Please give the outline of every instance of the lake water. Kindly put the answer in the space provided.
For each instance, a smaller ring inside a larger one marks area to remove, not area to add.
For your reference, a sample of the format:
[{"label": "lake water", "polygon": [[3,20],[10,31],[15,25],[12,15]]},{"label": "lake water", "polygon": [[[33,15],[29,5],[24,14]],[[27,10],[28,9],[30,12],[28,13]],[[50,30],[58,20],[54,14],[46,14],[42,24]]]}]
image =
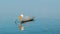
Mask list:
[{"label": "lake water", "polygon": [[15,20],[9,20],[5,21],[7,20],[3,21],[0,21],[0,34],[60,34],[60,19],[54,19],[44,18],[46,19],[40,18],[42,19],[38,18],[40,19],[33,21],[35,22],[31,22],[24,24],[23,25],[25,30],[24,31],[20,31],[18,27],[19,26],[15,24],[14,21]]}]

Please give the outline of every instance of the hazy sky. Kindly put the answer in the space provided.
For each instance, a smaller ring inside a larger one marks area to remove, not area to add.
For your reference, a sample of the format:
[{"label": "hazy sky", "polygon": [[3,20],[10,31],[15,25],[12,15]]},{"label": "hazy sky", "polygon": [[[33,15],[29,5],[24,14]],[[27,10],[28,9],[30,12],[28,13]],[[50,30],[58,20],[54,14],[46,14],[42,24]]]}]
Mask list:
[{"label": "hazy sky", "polygon": [[30,16],[37,16],[41,18],[60,18],[60,1],[59,3],[60,0],[0,0],[0,18],[4,19],[7,18],[15,18],[20,14],[23,12],[25,15]]}]

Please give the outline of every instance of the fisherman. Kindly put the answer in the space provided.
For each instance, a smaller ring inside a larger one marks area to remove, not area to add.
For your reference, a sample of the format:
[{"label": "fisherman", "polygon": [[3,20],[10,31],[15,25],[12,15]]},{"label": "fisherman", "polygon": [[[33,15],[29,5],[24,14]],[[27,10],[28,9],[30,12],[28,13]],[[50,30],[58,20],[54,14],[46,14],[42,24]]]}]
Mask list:
[{"label": "fisherman", "polygon": [[[23,32],[24,29],[22,25],[22,23],[20,23],[20,27],[19,25],[20,30],[22,30]],[[23,17],[23,15],[22,13],[19,17],[20,21],[22,21]]]}]

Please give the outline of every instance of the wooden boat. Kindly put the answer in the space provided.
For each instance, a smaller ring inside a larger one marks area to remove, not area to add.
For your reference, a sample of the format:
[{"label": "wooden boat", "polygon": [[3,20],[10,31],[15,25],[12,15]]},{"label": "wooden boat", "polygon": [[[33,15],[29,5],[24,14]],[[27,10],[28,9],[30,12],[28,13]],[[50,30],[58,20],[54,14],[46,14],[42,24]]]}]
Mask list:
[{"label": "wooden boat", "polygon": [[32,18],[27,20],[23,20],[22,19],[21,24],[28,22],[34,21],[34,18]]}]

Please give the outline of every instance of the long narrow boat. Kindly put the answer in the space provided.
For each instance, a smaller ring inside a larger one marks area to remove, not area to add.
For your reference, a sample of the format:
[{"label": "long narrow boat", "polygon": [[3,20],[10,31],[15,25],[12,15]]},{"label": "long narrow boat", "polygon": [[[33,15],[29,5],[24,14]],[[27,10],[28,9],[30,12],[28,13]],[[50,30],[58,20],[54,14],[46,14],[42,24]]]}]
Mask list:
[{"label": "long narrow boat", "polygon": [[27,20],[23,20],[22,19],[21,24],[28,22],[34,21],[34,18],[31,18]]}]

